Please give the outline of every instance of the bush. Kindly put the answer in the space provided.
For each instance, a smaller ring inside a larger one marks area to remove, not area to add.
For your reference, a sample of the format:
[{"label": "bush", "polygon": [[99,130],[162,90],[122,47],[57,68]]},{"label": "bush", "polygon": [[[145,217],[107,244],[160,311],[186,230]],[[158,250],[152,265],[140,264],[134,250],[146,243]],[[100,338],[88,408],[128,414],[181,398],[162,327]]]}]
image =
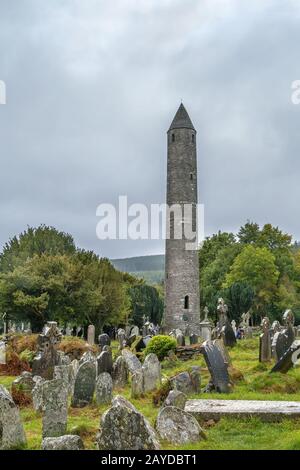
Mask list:
[{"label": "bush", "polygon": [[149,353],[153,353],[157,355],[159,360],[161,361],[162,360],[167,356],[169,351],[173,350],[174,351],[176,350],[177,344],[176,339],[172,337],[163,335],[157,335],[159,336],[154,336],[149,342],[147,346],[144,351],[144,357],[146,357]]}]

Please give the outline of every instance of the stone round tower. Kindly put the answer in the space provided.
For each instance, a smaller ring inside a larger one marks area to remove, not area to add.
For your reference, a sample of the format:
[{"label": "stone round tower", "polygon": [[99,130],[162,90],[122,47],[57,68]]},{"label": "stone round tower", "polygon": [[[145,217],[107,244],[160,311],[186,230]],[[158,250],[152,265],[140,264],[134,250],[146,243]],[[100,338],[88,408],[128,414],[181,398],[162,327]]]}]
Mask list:
[{"label": "stone round tower", "polygon": [[[170,210],[167,216],[167,229],[169,226],[166,242],[165,279],[165,307],[164,324],[166,333],[177,327],[187,334],[199,334],[200,312],[199,283],[199,264],[198,253],[196,249],[188,249],[191,242],[196,240],[196,236],[193,240],[189,239],[188,229],[197,230],[197,164],[196,141],[196,131],[184,106],[181,104],[167,133],[168,145],[167,174],[167,204]],[[185,210],[188,206],[191,210]]]}]

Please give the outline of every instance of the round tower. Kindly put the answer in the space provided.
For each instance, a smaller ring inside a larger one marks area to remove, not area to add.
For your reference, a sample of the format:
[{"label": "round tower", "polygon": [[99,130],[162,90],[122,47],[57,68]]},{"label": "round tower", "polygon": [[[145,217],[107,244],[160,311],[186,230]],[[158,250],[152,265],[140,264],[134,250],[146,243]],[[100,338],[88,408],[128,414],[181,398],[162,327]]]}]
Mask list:
[{"label": "round tower", "polygon": [[197,168],[196,131],[184,106],[181,104],[167,133],[168,148],[167,169],[167,203],[169,210],[167,217],[167,229],[165,271],[165,313],[164,320],[166,332],[179,328],[186,334],[199,334],[200,312],[199,283],[199,262],[197,249],[190,249],[190,244],[196,241],[196,236],[191,240],[189,233],[192,229],[195,234],[197,230]]}]

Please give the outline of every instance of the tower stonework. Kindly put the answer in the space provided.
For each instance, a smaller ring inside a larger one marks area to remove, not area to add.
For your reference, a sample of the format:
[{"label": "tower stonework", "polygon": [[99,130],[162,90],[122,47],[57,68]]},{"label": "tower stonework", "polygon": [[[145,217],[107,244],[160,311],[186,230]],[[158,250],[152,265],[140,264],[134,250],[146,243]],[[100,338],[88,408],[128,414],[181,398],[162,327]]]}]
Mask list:
[{"label": "tower stonework", "polygon": [[[191,228],[195,232],[197,228],[197,163],[196,140],[196,131],[184,106],[181,104],[167,133],[168,147],[167,172],[167,204],[169,208],[181,206],[182,217],[178,217],[177,212],[171,210],[167,215],[167,224],[170,228],[169,234],[166,239],[165,282],[165,309],[164,320],[166,333],[178,327],[186,334],[195,334],[199,335],[200,311],[199,280],[199,261],[197,249],[187,249],[187,244],[193,241],[184,236],[179,239],[178,234],[178,227]],[[194,209],[188,212],[182,210],[185,204]]]}]

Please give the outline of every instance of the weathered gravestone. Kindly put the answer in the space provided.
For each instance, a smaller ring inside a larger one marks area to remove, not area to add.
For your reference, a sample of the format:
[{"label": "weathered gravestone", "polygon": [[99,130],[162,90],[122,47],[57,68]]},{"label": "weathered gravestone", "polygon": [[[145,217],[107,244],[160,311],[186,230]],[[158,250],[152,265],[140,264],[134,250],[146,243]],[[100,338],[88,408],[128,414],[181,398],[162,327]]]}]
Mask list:
[{"label": "weathered gravestone", "polygon": [[98,405],[109,404],[111,403],[112,399],[113,384],[112,379],[110,374],[106,372],[102,372],[104,373],[99,374],[96,381],[96,401]]},{"label": "weathered gravestone", "polygon": [[185,346],[185,338],[181,330],[176,330],[175,336],[177,343],[177,345],[183,347],[181,346]]},{"label": "weathered gravestone", "polygon": [[6,363],[6,345],[4,341],[0,341],[0,365],[5,365]]},{"label": "weathered gravestone", "polygon": [[144,383],[144,390],[146,393],[151,391],[156,390],[161,383],[161,366],[157,356],[153,353],[149,353],[146,357],[142,367]]},{"label": "weathered gravestone", "polygon": [[270,361],[272,353],[271,346],[270,326],[270,322],[268,317],[264,317],[261,324],[263,331],[261,335],[260,334],[259,345],[259,361],[262,362],[266,362]]},{"label": "weathered gravestone", "polygon": [[104,348],[97,358],[98,370],[98,374],[100,374],[104,372],[106,372],[110,374],[112,373],[113,365],[113,361],[111,348],[108,346],[104,346]]},{"label": "weathered gravestone", "polygon": [[88,326],[87,337],[87,341],[89,345],[93,346],[95,343],[95,327],[94,325],[90,325]]},{"label": "weathered gravestone", "polygon": [[156,423],[156,429],[163,440],[170,442],[175,445],[181,445],[196,442],[205,437],[204,433],[195,418],[181,409],[173,406],[168,406],[162,408],[158,415]]},{"label": "weathered gravestone", "polygon": [[86,406],[92,402],[93,396],[95,390],[96,376],[96,366],[94,362],[88,361],[80,365],[76,377],[74,387],[74,393],[72,399],[71,407],[82,407]]},{"label": "weathered gravestone", "polygon": [[160,448],[155,432],[143,415],[129,402],[124,397],[115,397],[112,402],[112,406],[108,411],[104,413],[101,419],[101,427],[97,438],[98,450],[104,450],[159,450]]},{"label": "weathered gravestone", "polygon": [[61,365],[59,366],[55,366],[54,371],[54,379],[62,379],[68,392],[69,394],[69,366],[67,365]]},{"label": "weathered gravestone", "polygon": [[44,438],[42,442],[42,450],[55,450],[53,451],[64,450],[68,451],[71,450],[84,450],[84,445],[80,436],[74,435],[66,435],[58,437],[52,437]]},{"label": "weathered gravestone", "polygon": [[98,336],[98,342],[101,350],[103,350],[104,346],[110,346],[111,342],[110,338],[108,334],[103,333]]},{"label": "weathered gravestone", "polygon": [[47,322],[44,328],[43,332],[38,338],[38,353],[33,361],[32,370],[33,375],[37,375],[49,380],[53,379],[54,366],[58,364],[59,360],[59,356],[57,352],[57,347],[61,339],[61,333],[57,326],[57,322]]},{"label": "weathered gravestone", "polygon": [[43,385],[42,390],[42,404],[43,420],[42,418],[43,429],[42,433],[43,437],[55,437],[60,436],[66,433],[67,427],[68,392],[65,384],[62,379],[55,379],[50,381],[46,381]]},{"label": "weathered gravestone", "polygon": [[118,329],[117,333],[117,337],[119,344],[119,349],[121,350],[125,347],[126,341],[126,334],[124,329]]},{"label": "weathered gravestone", "polygon": [[131,380],[131,397],[134,398],[138,398],[144,394],[144,376],[142,368],[141,369],[137,369],[132,375]]},{"label": "weathered gravestone", "polygon": [[228,372],[228,364],[225,362],[220,350],[212,341],[207,341],[203,343],[201,350],[208,368],[211,375],[211,382],[209,387],[215,390],[220,393],[228,393],[230,390],[230,380]]},{"label": "weathered gravestone", "polygon": [[95,364],[97,363],[97,359],[95,355],[94,355],[92,351],[86,351],[82,356],[79,361],[79,365],[81,365],[86,362],[91,362]]},{"label": "weathered gravestone", "polygon": [[21,421],[19,411],[7,389],[0,385],[0,450],[10,449],[14,449],[22,447],[26,444],[26,439],[23,427]]},{"label": "weathered gravestone", "polygon": [[[188,371],[182,372],[171,378],[170,379],[170,384],[173,390],[179,391],[187,395],[193,393],[198,393],[200,386],[200,375],[198,367],[191,375]],[[196,377],[197,374],[197,379]]]},{"label": "weathered gravestone", "polygon": [[195,334],[191,334],[189,339],[190,341],[190,345],[193,345],[198,344],[198,336]]},{"label": "weathered gravestone", "polygon": [[300,340],[295,340],[289,348],[278,361],[273,368],[272,367],[271,373],[276,372],[287,373],[300,359]]},{"label": "weathered gravestone", "polygon": [[128,381],[128,369],[125,358],[123,356],[119,356],[116,360],[113,365],[113,369],[112,373],[113,383],[115,388],[124,388],[126,385]]},{"label": "weathered gravestone", "polygon": [[37,411],[41,412],[42,411],[43,403],[43,384],[47,381],[41,377],[37,376],[33,376],[33,380],[35,384],[34,388],[32,390],[32,401],[34,410]]},{"label": "weathered gravestone", "polygon": [[182,392],[178,390],[171,390],[168,395],[163,405],[164,406],[174,406],[176,407],[184,410],[185,404],[187,400],[187,396]]},{"label": "weathered gravestone", "polygon": [[142,365],[138,358],[131,351],[127,349],[123,349],[122,351],[122,355],[124,358],[126,362],[128,368],[131,373],[133,373],[137,370],[142,368]]},{"label": "weathered gravestone", "polygon": [[68,379],[69,385],[69,394],[72,395],[73,395],[74,391],[75,382],[79,366],[79,361],[76,359],[74,359],[68,367],[68,371],[69,375]]}]

